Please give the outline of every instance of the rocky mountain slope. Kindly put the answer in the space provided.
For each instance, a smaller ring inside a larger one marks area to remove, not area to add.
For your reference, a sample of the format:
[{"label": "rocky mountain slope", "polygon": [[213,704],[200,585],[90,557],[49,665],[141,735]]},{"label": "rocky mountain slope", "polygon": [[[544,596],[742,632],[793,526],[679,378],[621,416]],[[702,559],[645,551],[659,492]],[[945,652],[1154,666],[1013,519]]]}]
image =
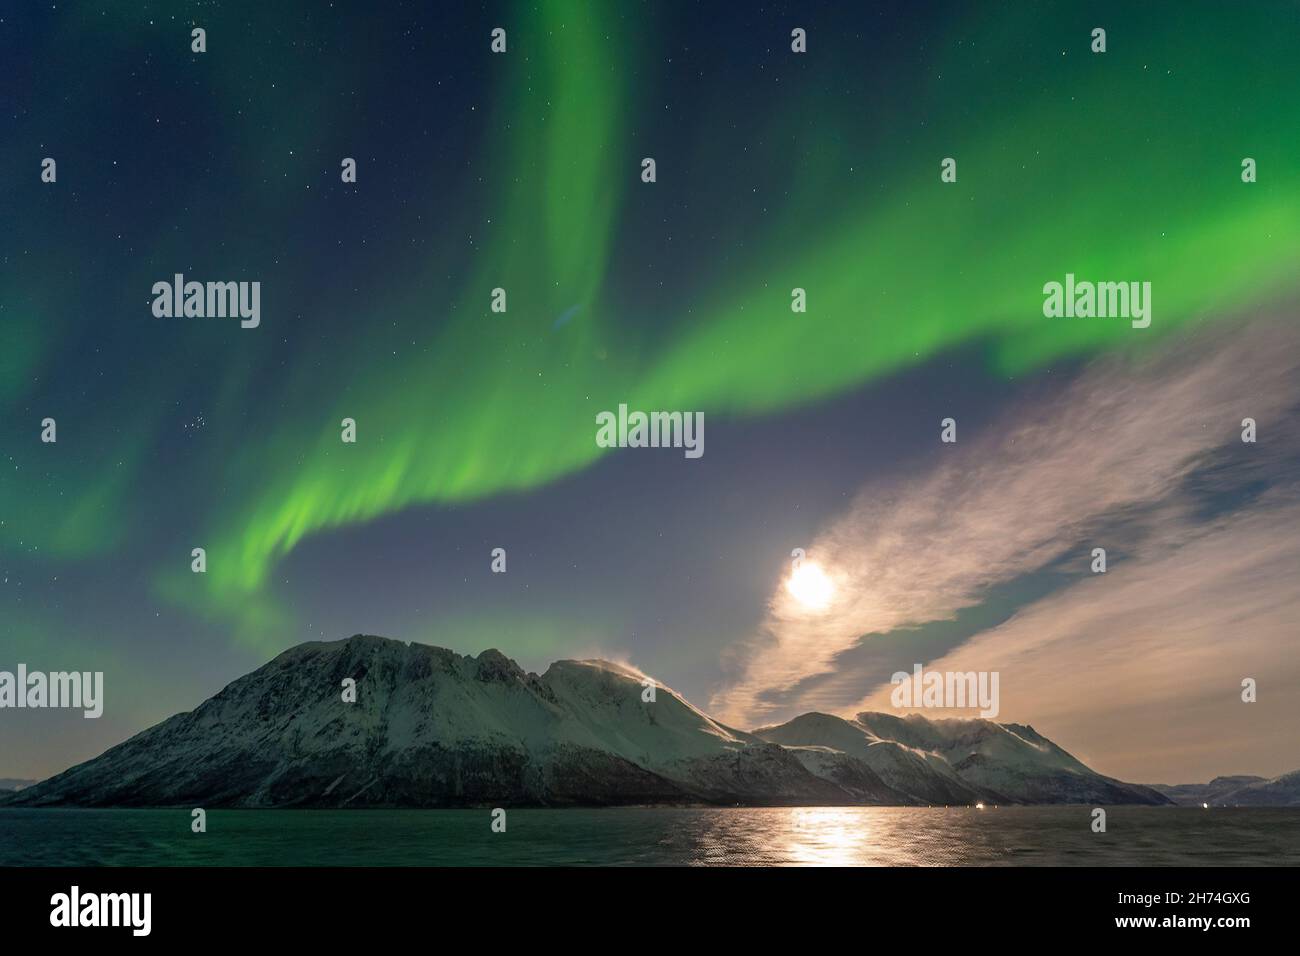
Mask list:
[{"label": "rocky mountain slope", "polygon": [[[441,648],[360,635],[345,641],[301,644],[233,683],[191,712],[175,715],[95,758],[3,799],[9,806],[404,807],[661,804],[780,805],[1034,803],[1167,803],[1163,794],[1098,775],[1028,727],[980,720],[937,721],[862,713],[853,721],[810,713],[781,726],[748,733],[720,724],[665,687],[656,687],[654,702],[643,701],[643,675],[603,661],[556,661],[541,675],[527,673],[494,649],[471,658]],[[344,679],[356,680],[356,702],[343,701]]]}]

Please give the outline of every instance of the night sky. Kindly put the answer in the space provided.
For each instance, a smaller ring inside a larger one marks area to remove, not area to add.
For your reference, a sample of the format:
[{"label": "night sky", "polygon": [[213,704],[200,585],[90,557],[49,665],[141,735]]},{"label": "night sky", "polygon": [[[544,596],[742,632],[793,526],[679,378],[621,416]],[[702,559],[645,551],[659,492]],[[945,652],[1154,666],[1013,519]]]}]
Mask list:
[{"label": "night sky", "polygon": [[[286,3],[60,3],[0,8],[0,669],[103,670],[106,713],[0,710],[0,777],[41,778],[202,700],[294,643],[372,633],[475,653],[494,646],[535,671],[557,658],[598,656],[631,662],[721,718],[746,728],[815,710],[886,709],[889,674],[917,663],[1002,670],[1003,719],[1027,722],[1106,774],[1165,783],[1298,769],[1300,593],[1300,342],[1295,295],[1300,284],[1300,13],[1294,3],[735,4],[709,3],[377,4]],[[705,453],[598,447],[594,416],[619,406],[705,413]],[[1153,322],[1043,316],[1043,284],[1065,278],[1151,282]],[[262,319],[154,317],[152,286],[179,273],[194,281],[260,281]],[[801,546],[837,585],[831,608],[814,614],[792,605],[783,582]],[[1112,557],[1104,578],[1087,567],[1096,545]],[[1260,679],[1259,703],[1239,701],[1246,676]],[[1259,443],[1240,442],[1244,416],[1259,420]],[[957,444],[939,442],[946,416],[958,420]],[[193,547],[207,549],[207,573],[190,572]],[[807,313],[791,312],[792,288],[807,289]],[[1107,52],[1090,51],[1092,28],[1107,29]],[[57,420],[57,443],[40,442],[43,418]],[[507,30],[507,53],[490,52],[494,27]],[[807,53],[790,51],[793,28],[807,30]],[[943,158],[957,159],[957,182],[940,181]],[[42,158],[57,160],[57,182],[41,182]],[[1257,160],[1258,182],[1242,182],[1242,158]],[[340,181],[343,158],[356,158],[357,182]],[[507,573],[490,571],[495,547],[507,549]],[[207,52],[190,51],[194,26],[206,29]],[[507,312],[489,309],[495,287],[508,291]],[[340,420],[351,417],[358,441],[340,442]],[[641,181],[642,158],[655,158],[657,181]]]}]

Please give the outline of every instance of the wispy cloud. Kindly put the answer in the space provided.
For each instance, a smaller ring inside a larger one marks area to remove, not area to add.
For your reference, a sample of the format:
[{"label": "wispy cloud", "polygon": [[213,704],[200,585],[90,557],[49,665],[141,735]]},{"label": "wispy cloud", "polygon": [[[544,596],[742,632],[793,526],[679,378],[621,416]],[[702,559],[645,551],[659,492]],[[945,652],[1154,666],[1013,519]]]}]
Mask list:
[{"label": "wispy cloud", "polygon": [[[1001,676],[1001,720],[1030,723],[1103,772],[1128,779],[1152,782],[1192,782],[1227,773],[1283,773],[1300,765],[1295,742],[1300,739],[1300,654],[1296,653],[1300,604],[1300,498],[1289,491],[1262,496],[1249,510],[1196,526],[1180,521],[1143,543],[1134,555],[1104,575],[1082,575],[1078,583],[1033,605],[928,665],[940,670],[997,670]],[[889,710],[888,688],[877,688],[851,709]],[[1241,701],[1241,681],[1248,676],[1259,682],[1259,701],[1248,705]]]},{"label": "wispy cloud", "polygon": [[[1280,636],[1270,610],[1291,601],[1298,564],[1284,544],[1300,522],[1300,507],[1292,494],[1300,436],[1289,412],[1300,399],[1300,330],[1283,322],[1260,321],[1185,337],[1153,356],[1113,358],[1094,364],[1054,398],[1025,405],[976,436],[961,432],[959,444],[938,449],[940,461],[915,479],[866,485],[847,513],[820,534],[807,550],[835,580],[838,598],[824,613],[810,613],[778,587],[759,635],[729,653],[732,677],[711,703],[722,718],[745,726],[811,709],[843,710],[856,699],[881,707],[880,676],[843,669],[864,638],[944,620],[982,601],[991,590],[1058,562],[1078,571],[1079,582],[1020,611],[1012,621],[977,635],[949,654],[966,669],[996,669],[1006,655],[1032,653],[1036,663],[1026,679],[1070,696],[1076,704],[1054,708],[1004,675],[1002,717],[1041,720],[1040,713],[1081,720],[1116,704],[1098,689],[1126,684],[1134,662],[1169,653],[1172,644],[1197,660],[1168,665],[1181,693],[1228,679],[1207,662],[1218,658],[1186,637],[1189,609],[1213,599],[1215,622],[1250,621],[1255,640],[1275,649]],[[1089,550],[1112,545],[1124,554],[1105,577],[1089,573]],[[1274,493],[1206,508],[1208,498],[1270,485]],[[1290,578],[1252,566],[1250,556],[1264,552],[1290,568]],[[1259,443],[1241,443],[1241,420],[1248,416],[1259,422]],[[1082,670],[1081,659],[1100,645],[1110,649]],[[1090,689],[1060,690],[1084,673]],[[1105,619],[1092,603],[1105,601]],[[1035,644],[1026,628],[1045,637]]]}]

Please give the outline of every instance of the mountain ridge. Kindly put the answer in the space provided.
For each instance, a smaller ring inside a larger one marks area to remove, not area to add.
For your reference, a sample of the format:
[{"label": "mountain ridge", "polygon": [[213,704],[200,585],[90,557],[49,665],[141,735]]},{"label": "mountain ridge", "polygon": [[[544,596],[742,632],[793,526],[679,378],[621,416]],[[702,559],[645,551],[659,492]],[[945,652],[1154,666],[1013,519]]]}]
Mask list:
[{"label": "mountain ridge", "polygon": [[[526,671],[497,649],[467,657],[445,648],[357,634],[343,641],[299,643],[229,684],[193,710],[174,715],[81,764],[3,799],[6,806],[382,807],[677,805],[969,805],[975,803],[1172,803],[1166,793],[1099,775],[1026,725],[864,713],[850,719],[815,713],[751,732],[728,727],[657,682],[650,702],[647,677],[629,666],[600,661],[556,660],[541,675]],[[355,680],[356,702],[343,702],[345,679]]]}]

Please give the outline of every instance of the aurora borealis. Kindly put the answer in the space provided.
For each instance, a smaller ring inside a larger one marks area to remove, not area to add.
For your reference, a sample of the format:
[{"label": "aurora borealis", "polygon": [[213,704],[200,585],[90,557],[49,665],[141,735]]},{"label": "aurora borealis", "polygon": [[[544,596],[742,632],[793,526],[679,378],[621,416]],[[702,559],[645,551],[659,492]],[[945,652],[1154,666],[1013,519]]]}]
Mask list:
[{"label": "aurora borealis", "polygon": [[[728,663],[761,626],[791,548],[810,543],[867,480],[928,474],[940,418],[954,414],[972,440],[1036,394],[1055,399],[1094,361],[1144,369],[1174,347],[1233,333],[1264,313],[1294,325],[1300,254],[1300,16],[1292,3],[1008,4],[993,18],[966,4],[703,6],[552,2],[440,8],[412,2],[379,19],[363,4],[72,4],[7,13],[0,22],[6,77],[0,195],[6,228],[0,267],[0,561],[4,660],[105,669],[109,696],[103,730],[59,722],[54,745],[35,743],[36,717],[0,724],[10,777],[48,773],[196,700],[291,644],[369,631],[476,652],[492,645],[534,667],[560,656],[622,655],[700,702],[728,683]],[[709,421],[708,454],[601,448],[593,439],[596,413],[619,407],[701,410]],[[262,324],[151,316],[150,287],[174,275],[260,281]],[[1067,274],[1152,283],[1153,322],[1043,318],[1042,286]],[[1280,455],[1259,483],[1295,482],[1293,461]],[[1038,594],[1018,578],[1002,596],[1018,608]],[[509,551],[509,574],[490,574],[489,550]],[[191,548],[207,549],[207,574],[190,573]],[[808,53],[790,52],[791,28],[808,30]],[[507,29],[507,53],[489,52],[491,28]],[[357,184],[339,181],[342,158],[357,158]],[[207,53],[189,51],[193,25],[207,29]],[[57,444],[38,441],[45,416],[58,420]],[[44,156],[58,160],[57,183],[39,181]],[[1107,28],[1107,52],[1088,50],[1094,26]],[[339,442],[341,419],[356,420],[357,444]],[[790,312],[794,287],[807,289],[807,313]],[[944,157],[957,159],[957,182],[939,181]],[[1258,162],[1258,182],[1242,183],[1242,158]],[[642,158],[656,159],[656,182],[640,181]],[[496,287],[508,292],[506,313],[488,308]]]}]

